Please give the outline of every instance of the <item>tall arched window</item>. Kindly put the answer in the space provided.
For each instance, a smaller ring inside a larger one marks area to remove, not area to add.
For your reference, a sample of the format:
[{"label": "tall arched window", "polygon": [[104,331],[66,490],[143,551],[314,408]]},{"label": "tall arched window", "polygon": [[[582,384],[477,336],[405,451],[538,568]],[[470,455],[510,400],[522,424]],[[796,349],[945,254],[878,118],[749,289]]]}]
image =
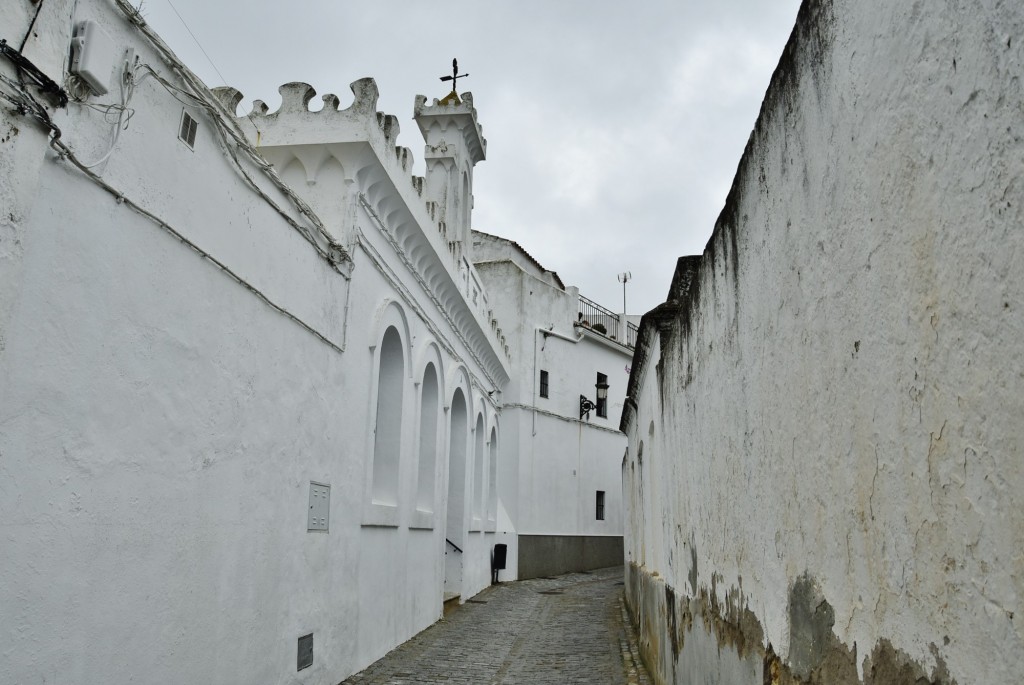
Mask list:
[{"label": "tall arched window", "polygon": [[376,417],[374,433],[374,447],[372,497],[373,503],[397,505],[401,443],[404,361],[401,337],[393,325],[386,330],[380,345],[378,376]]},{"label": "tall arched window", "polygon": [[474,436],[474,469],[473,476],[474,486],[473,515],[475,519],[483,519],[484,473],[484,424],[482,414],[478,414]]},{"label": "tall arched window", "polygon": [[462,389],[456,389],[451,403],[450,418],[448,499],[447,506],[446,537],[461,546],[463,539],[465,504],[466,460],[468,424],[467,406]]},{"label": "tall arched window", "polygon": [[434,483],[439,415],[439,392],[437,374],[433,363],[426,366],[421,387],[421,404],[419,442],[419,454],[416,506],[419,511],[433,512]]}]

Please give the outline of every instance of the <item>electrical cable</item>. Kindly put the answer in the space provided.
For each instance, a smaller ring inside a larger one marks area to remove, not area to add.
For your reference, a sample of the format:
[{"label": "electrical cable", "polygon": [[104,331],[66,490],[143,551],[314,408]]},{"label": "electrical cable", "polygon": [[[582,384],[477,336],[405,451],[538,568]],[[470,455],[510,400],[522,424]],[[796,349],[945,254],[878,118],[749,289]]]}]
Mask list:
[{"label": "electrical cable", "polygon": [[232,280],[251,292],[266,304],[304,329],[339,353],[344,353],[343,349],[320,332],[286,309],[272,301],[267,295],[244,279],[225,264],[154,214],[137,204],[107,182],[101,177],[79,161],[72,150],[57,137],[50,140],[51,147],[62,157],[66,158],[97,184],[116,198],[118,204],[125,204],[139,214],[151,220],[199,255],[217,267]]},{"label": "electrical cable", "polygon": [[39,0],[36,10],[25,34],[20,42],[18,50],[19,52],[23,52],[34,27],[34,25],[41,11],[44,1],[45,0]]},{"label": "electrical cable", "polygon": [[[227,84],[228,80],[224,76],[200,42],[197,37],[176,7],[170,0],[166,0],[167,3],[178,18],[181,23],[204,55],[211,66],[220,78],[223,84]],[[252,116],[252,112],[246,115],[256,131],[257,135],[258,142],[262,133]],[[141,11],[141,3],[139,8]]]},{"label": "electrical cable", "polygon": [[[100,105],[75,101],[81,106],[104,113],[104,120],[112,124],[111,139],[107,151],[97,161],[87,164],[83,163],[86,168],[95,168],[107,161],[113,152],[120,137],[122,130],[126,130],[134,112],[128,105],[134,93],[135,85],[135,74],[138,68],[126,63],[119,79],[120,104]],[[108,118],[112,111],[117,111],[117,119],[111,123]]]},{"label": "electrical cable", "polygon": [[171,8],[193,40],[202,52],[215,71],[224,83],[227,83],[227,79],[223,75],[217,67],[210,56],[203,47],[195,35],[173,3],[169,0],[165,0]]},{"label": "electrical cable", "polygon": [[0,73],[0,83],[4,83],[12,90],[13,94],[0,90],[0,96],[15,106],[16,110],[24,116],[29,116],[37,120],[53,132],[56,137],[60,138],[61,132],[52,121],[46,109],[26,90],[18,83],[4,75]]},{"label": "electrical cable", "polygon": [[0,53],[15,65],[22,83],[17,85],[20,90],[24,88],[24,80],[26,75],[40,91],[48,96],[53,98],[58,107],[66,106],[68,99],[67,93],[55,82],[51,79],[22,54],[20,50],[15,49],[9,45],[5,39],[0,39]]},{"label": "electrical cable", "polygon": [[[166,79],[148,64],[141,64],[140,68],[146,72],[140,82],[147,76],[154,78],[172,97],[185,106],[197,107],[207,110],[211,116],[223,148],[232,162],[236,171],[251,189],[273,208],[298,232],[306,239],[323,258],[334,264],[338,260],[325,250],[308,230],[284,211],[275,201],[264,192],[244,168],[235,151],[235,147],[240,148],[247,153],[248,158],[269,177],[277,181],[275,185],[295,204],[300,204],[312,214],[305,202],[291,191],[290,187],[279,181],[273,168],[243,137],[240,141],[233,131],[224,126],[219,112],[213,109],[207,101],[179,88]],[[330,246],[337,245],[324,228],[322,233],[328,238]],[[226,138],[230,137],[236,144],[234,148]]]}]

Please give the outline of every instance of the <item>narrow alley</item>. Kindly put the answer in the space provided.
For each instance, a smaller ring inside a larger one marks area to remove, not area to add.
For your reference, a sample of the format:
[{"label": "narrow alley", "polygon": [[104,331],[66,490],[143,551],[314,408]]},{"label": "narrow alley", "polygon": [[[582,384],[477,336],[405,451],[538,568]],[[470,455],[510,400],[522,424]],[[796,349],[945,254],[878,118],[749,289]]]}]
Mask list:
[{"label": "narrow alley", "polygon": [[621,566],[584,573],[573,573],[553,578],[541,578],[492,586],[438,622],[363,671],[346,680],[343,685],[389,685],[435,683],[475,685],[518,683],[537,685],[605,684],[614,685],[647,685],[650,681],[639,660],[634,633],[625,617]]}]

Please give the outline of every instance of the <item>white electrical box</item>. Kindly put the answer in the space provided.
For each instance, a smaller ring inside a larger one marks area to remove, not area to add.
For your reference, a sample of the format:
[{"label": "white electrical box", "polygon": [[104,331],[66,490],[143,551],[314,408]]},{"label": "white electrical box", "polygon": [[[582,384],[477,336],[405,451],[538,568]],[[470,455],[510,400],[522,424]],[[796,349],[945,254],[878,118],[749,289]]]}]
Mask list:
[{"label": "white electrical box", "polygon": [[95,21],[86,20],[77,23],[73,32],[72,45],[72,58],[70,70],[84,81],[95,95],[107,94],[112,72],[117,57],[112,39]]},{"label": "white electrical box", "polygon": [[311,482],[310,487],[309,506],[307,531],[329,531],[330,486],[323,484]]}]

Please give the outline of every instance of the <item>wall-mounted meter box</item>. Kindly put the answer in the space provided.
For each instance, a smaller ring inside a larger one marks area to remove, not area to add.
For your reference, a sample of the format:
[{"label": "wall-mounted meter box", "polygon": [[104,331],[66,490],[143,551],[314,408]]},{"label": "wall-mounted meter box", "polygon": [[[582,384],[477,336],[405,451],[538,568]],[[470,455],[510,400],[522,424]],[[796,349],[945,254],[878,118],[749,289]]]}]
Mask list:
[{"label": "wall-mounted meter box", "polygon": [[327,532],[329,528],[330,492],[330,485],[313,482],[310,482],[310,488],[308,522],[307,531],[320,531]]},{"label": "wall-mounted meter box", "polygon": [[89,87],[95,95],[107,94],[116,55],[112,39],[95,21],[87,20],[76,23],[72,40],[72,57],[70,71],[80,77]]}]

